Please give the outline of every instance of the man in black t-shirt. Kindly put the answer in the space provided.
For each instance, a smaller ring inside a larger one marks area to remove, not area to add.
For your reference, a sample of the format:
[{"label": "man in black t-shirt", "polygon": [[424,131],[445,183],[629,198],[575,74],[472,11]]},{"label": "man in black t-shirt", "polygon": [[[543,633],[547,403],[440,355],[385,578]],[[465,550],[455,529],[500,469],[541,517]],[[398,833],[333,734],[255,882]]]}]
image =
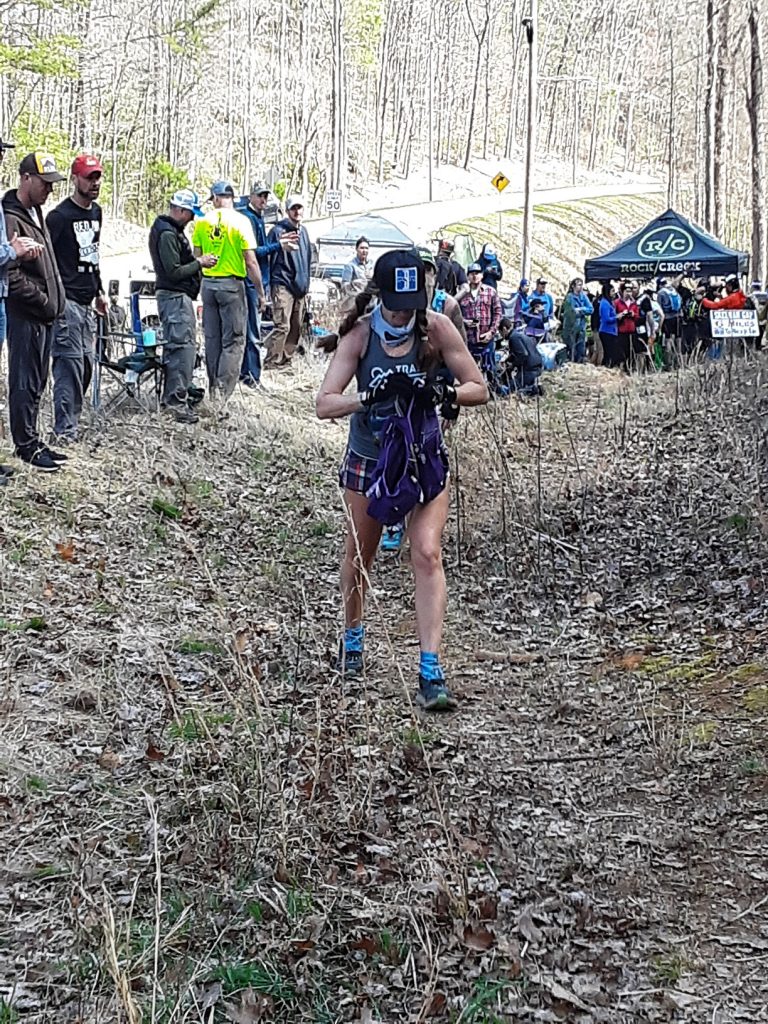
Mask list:
[{"label": "man in black t-shirt", "polygon": [[447,239],[442,239],[439,244],[437,259],[437,271],[436,288],[444,291],[459,300],[469,289],[467,276],[463,268],[453,257],[455,247],[453,242]]},{"label": "man in black t-shirt", "polygon": [[48,214],[46,221],[66,296],[65,313],[56,323],[52,348],[53,366],[54,432],[58,440],[77,441],[83,398],[91,379],[96,328],[95,306],[98,313],[103,316],[107,310],[100,279],[99,248],[102,220],[101,208],[96,201],[100,191],[103,169],[99,159],[82,153],[73,162],[71,172],[74,187],[72,195],[64,200]]}]

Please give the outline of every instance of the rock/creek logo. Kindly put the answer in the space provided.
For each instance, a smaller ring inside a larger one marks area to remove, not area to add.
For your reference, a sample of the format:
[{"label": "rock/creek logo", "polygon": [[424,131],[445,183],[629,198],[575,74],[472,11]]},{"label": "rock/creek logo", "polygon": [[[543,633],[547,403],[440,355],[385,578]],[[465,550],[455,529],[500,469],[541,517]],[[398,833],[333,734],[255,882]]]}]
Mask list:
[{"label": "rock/creek logo", "polygon": [[680,259],[691,253],[694,247],[694,241],[691,235],[682,228],[674,227],[658,227],[646,233],[639,241],[637,247],[638,254],[641,258],[650,260],[669,259]]}]

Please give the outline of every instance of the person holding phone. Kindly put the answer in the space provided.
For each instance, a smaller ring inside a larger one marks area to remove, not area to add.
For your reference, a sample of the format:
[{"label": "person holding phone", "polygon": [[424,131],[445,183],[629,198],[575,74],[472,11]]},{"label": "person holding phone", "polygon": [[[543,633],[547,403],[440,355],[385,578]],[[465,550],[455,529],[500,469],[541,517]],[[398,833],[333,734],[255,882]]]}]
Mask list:
[{"label": "person holding phone", "polygon": [[496,373],[495,340],[502,314],[501,304],[496,290],[490,286],[482,283],[483,269],[479,263],[473,263],[467,269],[469,291],[459,301],[466,332],[469,350],[485,375],[487,379],[493,379]]}]

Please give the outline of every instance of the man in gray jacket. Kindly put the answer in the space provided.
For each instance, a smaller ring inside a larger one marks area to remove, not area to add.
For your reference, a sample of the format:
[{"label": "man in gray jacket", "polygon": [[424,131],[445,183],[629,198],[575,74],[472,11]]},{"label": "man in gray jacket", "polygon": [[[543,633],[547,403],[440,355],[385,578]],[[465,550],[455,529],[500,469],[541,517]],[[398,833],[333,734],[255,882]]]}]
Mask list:
[{"label": "man in gray jacket", "polygon": [[[19,261],[30,260],[39,254],[40,246],[30,238],[14,233],[10,239],[7,234],[4,213],[0,205],[0,352],[6,338],[7,328],[5,305],[5,300],[8,293],[8,269]],[[0,464],[0,486],[5,485],[8,479],[13,473],[13,468]],[[0,163],[4,157],[5,151],[14,149],[15,145],[0,138]]]},{"label": "man in gray jacket", "polygon": [[195,216],[202,216],[198,195],[191,189],[185,188],[176,192],[171,199],[168,214],[159,215],[150,229],[149,248],[156,277],[156,294],[158,310],[163,330],[163,357],[165,372],[162,406],[180,423],[195,423],[199,418],[189,405],[189,390],[192,380],[197,349],[196,340],[197,323],[194,304],[200,289],[203,267],[214,267],[218,258],[213,253],[195,257],[184,230]]},{"label": "man in gray jacket", "polygon": [[297,241],[272,254],[270,272],[274,326],[265,367],[288,366],[297,347],[304,314],[305,300],[310,284],[311,246],[308,233],[302,222],[304,211],[304,200],[297,195],[287,199],[287,217],[276,224],[268,236],[268,242],[279,242],[286,233],[295,233]]},{"label": "man in gray jacket", "polygon": [[54,184],[67,179],[58,172],[53,158],[41,153],[30,153],[20,163],[18,189],[7,192],[2,201],[8,235],[25,236],[38,246],[34,258],[10,265],[7,302],[9,359],[8,368],[9,417],[16,454],[33,469],[54,473],[66,460],[66,456],[47,448],[40,439],[37,423],[41,398],[47,383],[54,321],[64,313],[65,294],[41,208],[52,192]]}]

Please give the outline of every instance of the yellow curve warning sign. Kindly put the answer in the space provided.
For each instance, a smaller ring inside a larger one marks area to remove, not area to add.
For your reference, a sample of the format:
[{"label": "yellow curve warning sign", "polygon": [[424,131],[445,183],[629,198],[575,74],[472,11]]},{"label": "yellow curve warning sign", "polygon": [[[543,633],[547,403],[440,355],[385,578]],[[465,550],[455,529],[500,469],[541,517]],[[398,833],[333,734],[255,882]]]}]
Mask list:
[{"label": "yellow curve warning sign", "polygon": [[499,172],[492,178],[491,182],[500,194],[510,183],[510,181],[503,173]]}]

